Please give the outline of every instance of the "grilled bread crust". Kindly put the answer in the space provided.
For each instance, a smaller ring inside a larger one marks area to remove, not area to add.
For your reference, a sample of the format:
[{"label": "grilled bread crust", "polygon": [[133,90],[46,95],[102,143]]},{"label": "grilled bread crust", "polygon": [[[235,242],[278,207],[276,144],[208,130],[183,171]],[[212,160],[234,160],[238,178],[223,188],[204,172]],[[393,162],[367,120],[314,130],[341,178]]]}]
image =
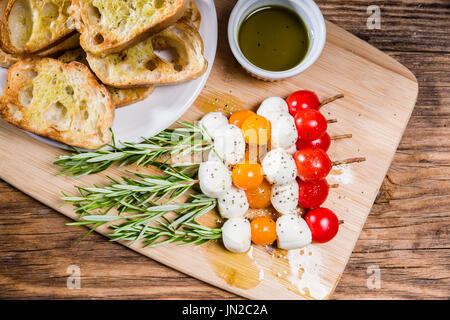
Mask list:
[{"label": "grilled bread crust", "polygon": [[[138,86],[159,85],[173,84],[195,79],[202,75],[206,71],[208,63],[203,56],[203,42],[201,36],[195,28],[189,24],[182,22],[178,22],[150,37],[130,48],[126,49],[119,53],[110,54],[102,57],[87,53],[87,58],[90,67],[102,82],[113,87],[126,88]],[[170,50],[173,57],[172,61],[168,61],[158,56],[156,51]]]},{"label": "grilled bread crust", "polygon": [[75,28],[70,17],[68,12],[71,2],[70,0],[10,0],[7,4],[3,18],[3,22],[0,26],[0,34],[2,50],[9,54],[22,55],[34,54],[45,50],[56,45],[75,33]]},{"label": "grilled bread crust", "polygon": [[66,64],[51,58],[35,58],[21,60],[12,66],[8,72],[6,87],[0,99],[0,116],[6,121],[20,128],[34,133],[72,146],[90,149],[100,148],[111,141],[112,135],[110,131],[114,118],[114,105],[110,93],[103,85],[99,84],[95,77],[85,65],[77,62]]},{"label": "grilled bread crust", "polygon": [[188,0],[111,0],[107,1],[93,0],[72,0],[71,14],[74,19],[76,27],[81,34],[80,42],[84,50],[92,54],[101,55],[118,52],[137,43],[151,35],[160,31],[174,23],[182,17],[188,5]]},{"label": "grilled bread crust", "polygon": [[189,0],[187,9],[186,10],[183,16],[179,21],[182,22],[188,23],[195,27],[198,30],[200,28],[201,20],[201,14],[195,2],[195,0]]},{"label": "grilled bread crust", "polygon": [[0,67],[7,68],[8,68],[19,60],[20,59],[16,56],[9,54],[5,52],[0,49]]}]

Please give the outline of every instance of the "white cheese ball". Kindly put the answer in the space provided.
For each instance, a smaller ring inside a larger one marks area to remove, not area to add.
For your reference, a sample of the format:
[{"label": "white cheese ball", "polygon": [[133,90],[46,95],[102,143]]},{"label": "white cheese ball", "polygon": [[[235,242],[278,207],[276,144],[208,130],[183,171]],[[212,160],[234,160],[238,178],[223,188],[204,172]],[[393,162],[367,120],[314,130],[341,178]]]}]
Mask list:
[{"label": "white cheese ball", "polygon": [[210,137],[214,139],[216,130],[228,124],[228,119],[220,112],[210,112],[203,116],[203,117],[200,121],[200,125],[204,127],[205,131],[206,130]]},{"label": "white cheese ball", "polygon": [[298,135],[294,119],[289,113],[274,113],[270,115],[271,129],[271,140],[272,148],[287,148],[290,146],[295,144],[298,138]]},{"label": "white cheese ball", "polygon": [[284,214],[296,214],[296,210],[298,205],[299,195],[299,189],[298,184],[296,180],[295,180],[287,184],[281,185],[273,185],[271,193],[271,202],[273,206],[279,213]]},{"label": "white cheese ball", "polygon": [[276,224],[276,229],[278,241],[278,248],[288,250],[301,248],[311,243],[312,239],[311,232],[305,220],[297,215],[283,215],[277,219]]},{"label": "white cheese ball", "polygon": [[233,186],[218,198],[218,208],[219,212],[223,218],[228,219],[240,217],[243,217],[249,208],[249,204],[246,195],[244,191]]},{"label": "white cheese ball", "polygon": [[265,175],[268,181],[273,184],[283,185],[294,181],[297,175],[297,169],[293,157],[283,149],[279,148],[271,151],[267,153],[262,162],[262,167]]},{"label": "white cheese ball", "polygon": [[200,164],[198,174],[200,188],[203,193],[208,196],[213,198],[217,198],[219,197],[232,187],[231,173],[228,169],[222,162],[216,161],[208,161]]},{"label": "white cheese ball", "polygon": [[289,111],[288,106],[285,100],[280,97],[272,97],[265,99],[260,106],[257,111],[257,114],[264,117],[269,120],[271,112],[272,113],[288,113]]},{"label": "white cheese ball", "polygon": [[246,146],[244,137],[242,132],[240,128],[234,125],[228,125],[223,126],[216,131],[215,132],[214,145],[214,149],[221,158],[228,164],[233,165],[243,161],[245,156],[245,150]]},{"label": "white cheese ball", "polygon": [[242,253],[246,252],[250,249],[251,243],[251,227],[249,222],[247,219],[240,217],[242,218],[233,218],[226,221],[222,228],[222,238],[224,245],[226,249],[232,252],[238,253]]}]

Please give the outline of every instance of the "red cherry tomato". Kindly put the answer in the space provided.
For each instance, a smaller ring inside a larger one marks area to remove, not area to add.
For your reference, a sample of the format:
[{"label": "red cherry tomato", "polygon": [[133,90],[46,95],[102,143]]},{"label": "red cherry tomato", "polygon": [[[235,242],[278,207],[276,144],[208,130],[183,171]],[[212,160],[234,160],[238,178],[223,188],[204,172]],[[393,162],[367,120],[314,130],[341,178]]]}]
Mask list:
[{"label": "red cherry tomato", "polygon": [[326,208],[317,208],[319,209],[312,210],[305,215],[305,220],[309,227],[311,231],[312,235],[312,239],[314,242],[323,243],[327,242],[334,238],[338,232],[339,228],[339,222],[337,217],[334,212]]},{"label": "red cherry tomato", "polygon": [[310,141],[301,140],[297,140],[297,150],[299,150],[307,148],[321,149],[326,152],[330,149],[331,143],[331,139],[329,134],[325,132],[325,134],[318,139]]},{"label": "red cherry tomato", "polygon": [[331,161],[326,152],[321,149],[307,148],[299,150],[294,156],[294,159],[297,167],[298,175],[303,181],[312,181],[323,180],[329,173],[331,171],[332,165]]},{"label": "red cherry tomato", "polygon": [[298,184],[299,188],[299,205],[305,208],[310,209],[315,209],[321,206],[326,200],[328,196],[329,192],[329,185],[326,180],[312,181],[304,181],[297,179]]},{"label": "red cherry tomato", "polygon": [[295,122],[298,133],[299,140],[312,141],[318,139],[324,135],[327,129],[327,121],[325,117],[317,110],[310,109],[308,110],[302,110],[297,113],[295,117]]},{"label": "red cherry tomato", "polygon": [[295,92],[288,97],[286,101],[288,105],[290,114],[294,117],[298,111],[303,110],[310,109],[319,110],[320,106],[320,102],[317,96],[314,92],[306,90],[301,90]]}]

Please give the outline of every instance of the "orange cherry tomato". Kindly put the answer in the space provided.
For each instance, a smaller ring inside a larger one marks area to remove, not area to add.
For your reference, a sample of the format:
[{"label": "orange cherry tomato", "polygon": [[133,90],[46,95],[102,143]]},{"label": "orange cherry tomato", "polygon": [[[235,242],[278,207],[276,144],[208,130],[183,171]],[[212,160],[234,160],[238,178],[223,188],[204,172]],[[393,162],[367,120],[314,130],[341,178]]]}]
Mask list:
[{"label": "orange cherry tomato", "polygon": [[261,116],[255,114],[247,118],[242,125],[242,129],[246,142],[250,144],[265,145],[269,142],[271,134],[271,126],[269,121],[265,118]]},{"label": "orange cherry tomato", "polygon": [[235,185],[236,186],[241,189],[247,190],[256,188],[262,183],[264,178],[262,169],[261,165],[257,163],[246,162],[235,165],[232,171],[232,180]]},{"label": "orange cherry tomato", "polygon": [[271,204],[271,185],[265,178],[263,181],[257,188],[248,190],[245,191],[250,208],[257,209],[263,209],[269,207]]},{"label": "orange cherry tomato", "polygon": [[270,218],[266,217],[259,217],[252,220],[251,225],[251,240],[256,244],[264,246],[264,245],[268,245],[272,243],[276,240],[277,236],[276,231],[276,224],[274,220]]},{"label": "orange cherry tomato", "polygon": [[239,111],[233,112],[230,118],[229,119],[229,124],[235,125],[240,128],[242,128],[242,124],[243,124],[245,120],[251,116],[256,115],[255,113],[249,110],[241,110]]}]

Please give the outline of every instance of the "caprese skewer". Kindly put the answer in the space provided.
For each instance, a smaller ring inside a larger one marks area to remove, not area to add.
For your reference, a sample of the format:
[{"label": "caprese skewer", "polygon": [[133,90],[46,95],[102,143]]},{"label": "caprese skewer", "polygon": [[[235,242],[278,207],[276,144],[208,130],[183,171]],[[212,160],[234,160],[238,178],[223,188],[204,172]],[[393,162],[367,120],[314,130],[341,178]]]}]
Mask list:
[{"label": "caprese skewer", "polygon": [[[312,91],[302,90],[294,93],[285,100],[279,97],[271,97],[263,101],[256,112],[245,110],[236,111],[228,118],[220,112],[210,112],[201,119],[200,123],[208,137],[213,140],[214,149],[210,151],[206,161],[200,164],[198,176],[201,191],[206,195],[217,199],[219,212],[222,218],[226,220],[222,228],[222,238],[225,248],[230,251],[239,253],[246,252],[250,247],[252,242],[258,245],[269,245],[275,242],[280,249],[295,249],[303,247],[312,242],[324,243],[334,238],[339,228],[339,220],[331,210],[321,207],[328,197],[330,186],[325,179],[334,165],[364,161],[364,158],[354,158],[341,161],[331,161],[326,152],[333,140],[351,138],[351,134],[330,137],[327,131],[328,123],[337,122],[328,120],[319,112],[320,107],[343,96],[338,94],[322,103]],[[275,209],[278,217],[276,221],[269,216],[257,216],[250,221],[245,217],[249,209],[264,209],[271,206]],[[310,209],[303,218],[301,214]]]}]

